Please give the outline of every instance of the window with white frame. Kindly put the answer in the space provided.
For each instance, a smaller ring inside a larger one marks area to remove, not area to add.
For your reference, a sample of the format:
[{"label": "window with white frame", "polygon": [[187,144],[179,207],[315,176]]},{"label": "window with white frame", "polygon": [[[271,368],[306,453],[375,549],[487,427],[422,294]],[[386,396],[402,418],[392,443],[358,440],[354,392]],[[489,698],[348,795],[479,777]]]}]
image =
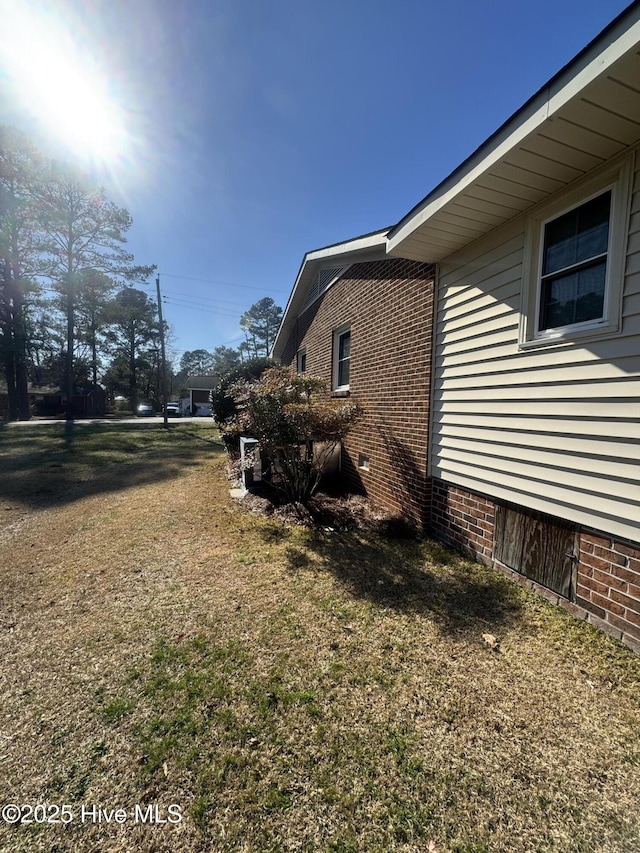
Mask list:
[{"label": "window with white frame", "polygon": [[523,305],[520,344],[525,347],[590,336],[614,333],[619,330],[631,170],[627,159],[623,164],[607,170],[597,179],[592,180],[555,201],[542,207],[528,220],[524,275]]},{"label": "window with white frame", "polygon": [[350,381],[350,347],[351,329],[349,325],[344,325],[334,330],[333,335],[333,370],[332,387],[334,391],[345,391],[349,389]]},{"label": "window with white frame", "polygon": [[306,349],[301,349],[297,351],[296,360],[296,367],[297,373],[304,373],[306,370]]},{"label": "window with white frame", "polygon": [[604,302],[609,241],[612,190],[607,191],[544,225],[538,331],[543,332],[552,329],[588,322],[599,322],[603,319],[605,307]]}]

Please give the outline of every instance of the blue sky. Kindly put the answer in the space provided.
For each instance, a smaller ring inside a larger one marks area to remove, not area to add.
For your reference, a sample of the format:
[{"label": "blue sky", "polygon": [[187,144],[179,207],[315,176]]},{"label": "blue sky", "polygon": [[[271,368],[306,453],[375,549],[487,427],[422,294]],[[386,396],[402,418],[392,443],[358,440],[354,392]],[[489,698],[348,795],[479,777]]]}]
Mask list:
[{"label": "blue sky", "polygon": [[[166,300],[163,312],[173,331],[172,350],[178,359],[184,350],[240,343],[239,314],[264,295],[284,306],[305,252],[394,224],[628,5],[624,0],[537,0],[533,3],[510,0],[394,0],[94,0],[76,1],[0,0],[0,12],[7,3],[25,3],[38,16],[46,6],[108,77],[110,89],[124,109],[132,144],[126,155],[99,172],[111,198],[126,207],[134,218],[128,245],[139,263],[157,263]],[[16,98],[5,104],[5,120],[33,130],[35,118]]]}]

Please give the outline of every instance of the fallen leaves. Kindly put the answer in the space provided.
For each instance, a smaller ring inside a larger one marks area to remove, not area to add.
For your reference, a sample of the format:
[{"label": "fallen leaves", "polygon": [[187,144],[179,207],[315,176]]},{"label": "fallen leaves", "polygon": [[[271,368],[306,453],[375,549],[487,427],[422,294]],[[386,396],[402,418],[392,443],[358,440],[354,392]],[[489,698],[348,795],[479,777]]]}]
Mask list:
[{"label": "fallen leaves", "polygon": [[496,651],[500,651],[500,641],[495,635],[488,633],[481,634],[484,641],[492,650]]}]

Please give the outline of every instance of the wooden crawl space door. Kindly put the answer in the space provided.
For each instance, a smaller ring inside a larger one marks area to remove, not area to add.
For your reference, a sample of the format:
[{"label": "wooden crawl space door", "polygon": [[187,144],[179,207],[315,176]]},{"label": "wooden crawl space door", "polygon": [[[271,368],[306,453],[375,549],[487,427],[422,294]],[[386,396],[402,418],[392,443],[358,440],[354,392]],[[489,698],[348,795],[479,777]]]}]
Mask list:
[{"label": "wooden crawl space door", "polygon": [[499,504],[496,507],[494,535],[494,559],[571,601],[575,600],[576,577],[579,549],[579,532],[575,525],[541,513]]}]

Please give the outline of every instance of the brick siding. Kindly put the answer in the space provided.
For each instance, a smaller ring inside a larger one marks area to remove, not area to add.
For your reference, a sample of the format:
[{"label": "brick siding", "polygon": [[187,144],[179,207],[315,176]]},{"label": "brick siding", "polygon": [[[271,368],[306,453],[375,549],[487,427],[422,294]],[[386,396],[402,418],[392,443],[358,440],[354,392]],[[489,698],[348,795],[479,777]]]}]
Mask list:
[{"label": "brick siding", "polygon": [[492,556],[495,508],[493,503],[490,499],[470,492],[439,480],[433,480],[432,488],[431,530],[438,539],[482,562],[490,565]]},{"label": "brick siding", "polygon": [[[579,554],[575,602],[571,602],[523,575],[498,563],[496,567],[520,584],[536,591],[547,599],[620,640],[636,651],[640,653],[640,544],[614,538],[597,531],[579,529]],[[431,531],[435,537],[473,558],[490,565],[493,561],[495,505],[491,498],[469,492],[457,486],[435,479],[432,483]]]},{"label": "brick siding", "polygon": [[[353,491],[365,493],[375,505],[407,518],[422,527],[427,524],[431,497],[427,468],[434,271],[433,267],[413,261],[396,259],[356,264],[311,306],[299,316],[283,351],[282,362],[295,367],[297,350],[306,350],[306,369],[309,374],[322,376],[330,386],[332,377],[333,330],[346,323],[351,326],[350,399],[364,406],[366,416],[343,443],[342,476]],[[368,458],[369,470],[359,467],[360,454]]]},{"label": "brick siding", "polygon": [[624,540],[618,540],[601,533],[582,531],[580,538],[580,561],[578,567],[576,603],[611,627],[610,633],[626,635],[635,638],[640,645],[640,545]]}]

